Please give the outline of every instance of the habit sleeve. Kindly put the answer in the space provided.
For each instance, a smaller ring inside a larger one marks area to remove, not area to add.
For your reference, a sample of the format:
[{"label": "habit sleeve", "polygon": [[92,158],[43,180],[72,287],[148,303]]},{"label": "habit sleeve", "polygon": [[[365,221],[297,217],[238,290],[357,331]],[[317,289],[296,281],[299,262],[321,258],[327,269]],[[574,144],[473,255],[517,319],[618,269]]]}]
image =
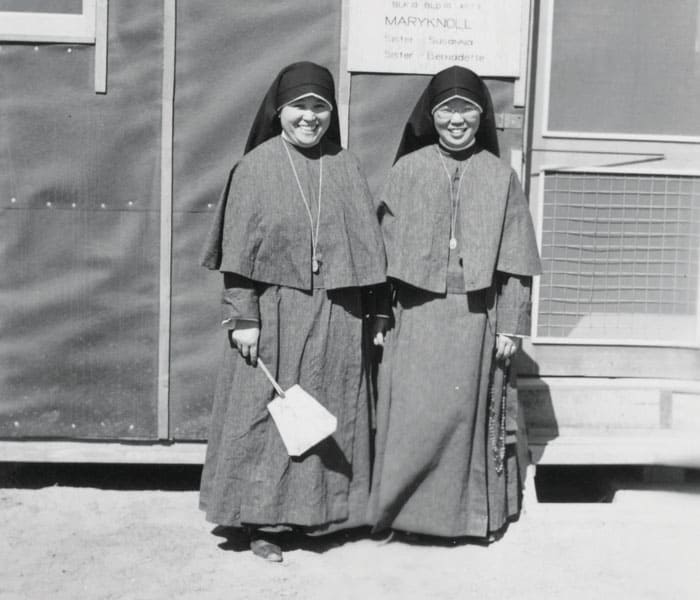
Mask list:
[{"label": "habit sleeve", "polygon": [[229,173],[226,184],[219,198],[211,225],[202,250],[200,260],[201,265],[211,270],[216,270],[220,268],[222,260],[221,241],[223,234],[224,220],[227,200],[232,181],[237,165],[235,165]]},{"label": "habit sleeve", "polygon": [[[402,185],[404,178],[399,174],[401,166],[395,165],[390,171],[383,187],[377,212],[388,261],[397,260],[399,256],[396,251],[400,243],[398,239],[399,229],[399,224],[396,219],[394,198],[400,198],[402,193]],[[391,310],[391,285],[380,288],[382,292],[381,305],[384,310]],[[404,252],[410,252],[409,248],[403,248]],[[388,263],[386,271],[390,269]]]},{"label": "habit sleeve", "polygon": [[531,277],[527,276],[516,276],[498,272],[496,279],[497,290],[496,309],[496,323],[497,333],[525,336],[530,335],[530,319],[531,305],[530,301]]},{"label": "habit sleeve", "polygon": [[364,288],[365,308],[365,313],[375,317],[377,316],[390,318],[392,316],[391,297],[391,288],[389,283],[385,282]]},{"label": "habit sleeve", "polygon": [[515,173],[511,172],[505,216],[496,269],[498,271],[515,275],[536,275],[541,273],[540,259],[533,226],[526,198]]},{"label": "habit sleeve", "polygon": [[530,335],[530,315],[531,309],[530,296],[532,276],[541,272],[539,254],[527,201],[515,173],[511,173],[503,230],[497,264],[497,329],[499,333],[518,335]]},{"label": "habit sleeve", "polygon": [[[384,283],[372,286],[373,303],[371,309],[370,314],[374,316],[393,317],[392,302],[392,286],[389,280]],[[390,228],[385,227],[388,223],[394,219],[393,214],[386,202],[387,199],[386,194],[377,209],[377,214],[384,239],[391,234]],[[385,189],[389,187],[391,183],[387,182]]]},{"label": "habit sleeve", "polygon": [[233,328],[236,320],[240,319],[254,321],[259,321],[260,317],[259,311],[258,292],[253,281],[234,273],[224,272],[224,289],[222,295],[222,326],[228,329]]}]

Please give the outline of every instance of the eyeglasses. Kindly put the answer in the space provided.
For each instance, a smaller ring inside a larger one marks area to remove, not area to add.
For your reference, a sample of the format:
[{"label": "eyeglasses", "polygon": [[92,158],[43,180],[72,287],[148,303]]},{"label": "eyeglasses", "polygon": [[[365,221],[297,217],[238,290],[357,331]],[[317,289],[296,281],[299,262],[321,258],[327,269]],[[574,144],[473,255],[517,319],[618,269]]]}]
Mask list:
[{"label": "eyeglasses", "polygon": [[441,119],[451,119],[456,113],[464,117],[473,116],[476,114],[480,113],[479,108],[472,104],[468,104],[462,109],[456,109],[449,106],[442,106],[437,109],[434,114]]}]

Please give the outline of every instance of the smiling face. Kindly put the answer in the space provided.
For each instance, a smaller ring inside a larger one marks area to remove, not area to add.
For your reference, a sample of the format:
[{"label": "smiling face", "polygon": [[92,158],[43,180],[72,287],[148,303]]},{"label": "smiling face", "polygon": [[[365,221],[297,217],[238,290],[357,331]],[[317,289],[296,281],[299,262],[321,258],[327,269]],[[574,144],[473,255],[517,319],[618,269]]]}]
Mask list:
[{"label": "smiling face", "polygon": [[306,148],[316,145],[328,129],[331,121],[331,107],[327,102],[313,95],[308,95],[292,101],[281,108],[279,115],[281,126],[286,138],[295,145]]},{"label": "smiling face", "polygon": [[480,123],[480,110],[476,105],[461,98],[455,97],[439,105],[433,113],[433,122],[441,142],[446,148],[455,150],[464,148],[473,142]]}]

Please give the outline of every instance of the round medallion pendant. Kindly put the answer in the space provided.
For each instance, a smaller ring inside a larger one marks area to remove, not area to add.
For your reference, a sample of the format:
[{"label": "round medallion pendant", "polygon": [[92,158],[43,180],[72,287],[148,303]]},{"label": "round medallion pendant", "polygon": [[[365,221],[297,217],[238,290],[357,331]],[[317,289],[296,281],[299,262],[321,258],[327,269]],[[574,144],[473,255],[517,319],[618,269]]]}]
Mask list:
[{"label": "round medallion pendant", "polygon": [[317,274],[319,273],[320,268],[320,264],[318,260],[314,258],[313,260],[312,258],[312,271]]},{"label": "round medallion pendant", "polygon": [[453,250],[457,248],[457,241],[454,237],[450,239],[449,243],[449,247],[452,251]]}]

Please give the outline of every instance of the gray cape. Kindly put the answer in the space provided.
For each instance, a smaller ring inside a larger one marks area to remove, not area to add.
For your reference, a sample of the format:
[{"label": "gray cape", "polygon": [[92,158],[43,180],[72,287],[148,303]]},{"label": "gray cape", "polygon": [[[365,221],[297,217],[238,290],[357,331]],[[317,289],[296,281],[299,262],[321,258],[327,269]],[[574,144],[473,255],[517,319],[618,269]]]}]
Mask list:
[{"label": "gray cape", "polygon": [[[277,136],[263,143],[247,154],[234,166],[219,201],[213,223],[203,249],[202,265],[213,270],[236,273],[255,281],[276,285],[309,290],[312,286],[311,247],[311,230],[308,217],[281,138]],[[372,285],[385,281],[385,253],[374,204],[356,158],[349,152],[329,142],[323,142],[323,182],[321,219],[318,246],[322,261],[323,282],[327,289]]]},{"label": "gray cape", "polygon": [[[460,245],[466,292],[490,287],[496,271],[521,276],[537,275],[542,271],[534,231],[527,203],[514,171],[489,152],[477,151],[468,161],[460,193],[459,229],[463,240]],[[449,203],[449,182],[445,176],[436,147],[431,144],[402,157],[393,167],[382,195],[385,211],[383,229],[389,267],[387,275],[420,288],[437,293],[446,292],[448,248],[444,241],[450,237],[450,208],[446,205],[444,210],[430,208],[437,198]],[[414,177],[413,173],[422,173],[424,177]]]}]

